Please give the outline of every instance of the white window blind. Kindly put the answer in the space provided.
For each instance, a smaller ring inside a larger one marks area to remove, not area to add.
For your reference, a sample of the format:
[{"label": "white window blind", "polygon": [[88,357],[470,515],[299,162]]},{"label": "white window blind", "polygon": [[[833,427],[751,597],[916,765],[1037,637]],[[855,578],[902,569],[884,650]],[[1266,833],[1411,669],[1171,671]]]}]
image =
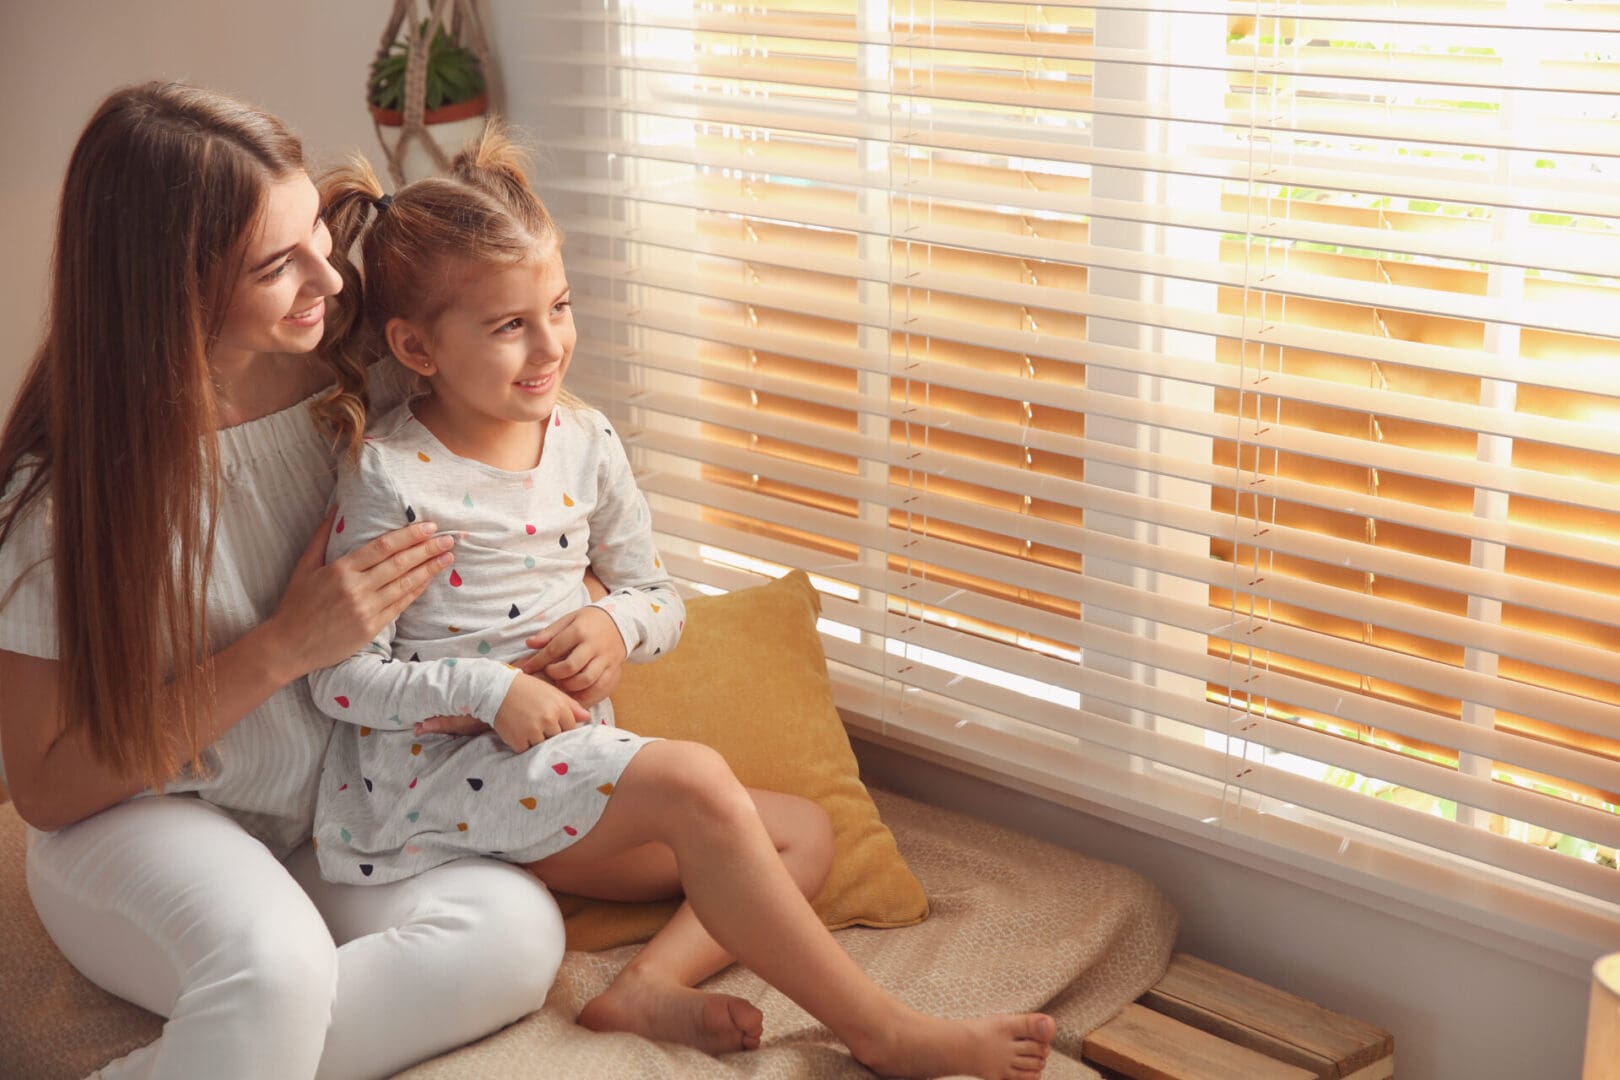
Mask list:
[{"label": "white window blind", "polygon": [[581,334],[573,387],[614,413],[634,453],[672,569],[698,587],[732,588],[788,566],[809,568],[825,589],[826,643],[848,705],[963,761],[1071,763],[1173,813],[1208,815],[1218,828],[1391,844],[1424,859],[1465,861],[1604,901],[1620,901],[1620,353],[1620,6],[1576,1],[1407,6],[1154,0],[1026,4],[971,0],[763,0],[753,3],[596,0],[537,13],[532,60],[548,200],[564,225]]}]

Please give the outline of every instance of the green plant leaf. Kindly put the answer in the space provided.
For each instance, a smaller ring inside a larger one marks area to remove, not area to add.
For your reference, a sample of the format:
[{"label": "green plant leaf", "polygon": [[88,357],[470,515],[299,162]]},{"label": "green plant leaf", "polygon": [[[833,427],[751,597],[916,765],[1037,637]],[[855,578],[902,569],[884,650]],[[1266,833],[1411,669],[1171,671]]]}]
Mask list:
[{"label": "green plant leaf", "polygon": [[381,108],[403,109],[405,74],[411,50],[426,38],[428,52],[424,107],[433,109],[470,100],[485,92],[486,84],[476,56],[453,39],[442,24],[434,27],[430,37],[428,21],[424,19],[400,39],[392,43],[386,53],[372,64],[368,86],[368,96],[371,103]]}]

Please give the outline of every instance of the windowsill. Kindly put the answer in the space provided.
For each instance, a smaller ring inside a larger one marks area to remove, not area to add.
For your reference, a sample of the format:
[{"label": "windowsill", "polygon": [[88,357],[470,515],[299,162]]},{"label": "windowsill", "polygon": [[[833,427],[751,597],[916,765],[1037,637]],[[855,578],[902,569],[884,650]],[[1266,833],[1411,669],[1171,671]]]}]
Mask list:
[{"label": "windowsill", "polygon": [[852,736],[1082,812],[1436,930],[1584,980],[1596,958],[1620,944],[1620,903],[1606,904],[1432,853],[1396,850],[1363,838],[1346,845],[1344,837],[1280,815],[1251,815],[1253,827],[1241,830],[1219,824],[1219,799],[1070,751],[1035,746],[989,727],[963,726],[909,712],[904,723],[880,721],[882,690],[844,669],[834,675],[838,705]]}]

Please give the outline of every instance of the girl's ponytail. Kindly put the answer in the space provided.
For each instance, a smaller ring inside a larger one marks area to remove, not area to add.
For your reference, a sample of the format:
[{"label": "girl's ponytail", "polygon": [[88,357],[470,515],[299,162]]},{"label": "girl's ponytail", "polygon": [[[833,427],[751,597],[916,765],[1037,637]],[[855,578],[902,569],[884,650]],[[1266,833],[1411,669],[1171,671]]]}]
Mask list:
[{"label": "girl's ponytail", "polygon": [[[328,302],[326,331],[321,350],[338,384],[315,408],[332,429],[335,445],[346,446],[351,462],[358,456],[367,417],[367,374],[371,364],[390,356],[384,333],[391,317],[433,321],[453,299],[456,266],[466,262],[513,266],[556,249],[562,234],[529,184],[525,171],[525,154],[493,117],[482,133],[453,158],[450,176],[418,179],[386,198],[371,165],[359,156],[322,177],[317,185],[324,216],[334,242],[330,261],[343,280],[343,290]],[[567,405],[578,401],[565,391],[559,397]]]},{"label": "girl's ponytail", "polygon": [[480,135],[469,141],[453,159],[451,165],[451,176],[484,192],[510,211],[529,233],[537,237],[555,236],[560,243],[560,233],[543,204],[532,188],[526,173],[527,155],[523,148],[510,137],[504,124],[499,118],[491,117]]},{"label": "girl's ponytail", "polygon": [[368,160],[356,154],[344,165],[324,175],[318,188],[322,212],[334,244],[329,260],[344,282],[341,293],[329,301],[321,352],[331,367],[336,380],[335,389],[316,404],[316,412],[332,427],[334,444],[345,445],[351,460],[359,453],[366,416],[367,369],[379,354],[367,319],[365,285],[354,256],[384,196],[380,183]]}]

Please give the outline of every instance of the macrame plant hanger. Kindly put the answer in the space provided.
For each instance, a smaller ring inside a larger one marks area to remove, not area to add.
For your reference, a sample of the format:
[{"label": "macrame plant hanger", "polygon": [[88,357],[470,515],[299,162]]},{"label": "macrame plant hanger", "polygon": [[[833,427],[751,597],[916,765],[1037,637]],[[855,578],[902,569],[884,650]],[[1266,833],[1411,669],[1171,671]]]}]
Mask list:
[{"label": "macrame plant hanger", "polygon": [[436,28],[445,24],[452,39],[470,50],[477,57],[488,87],[494,81],[490,55],[474,0],[432,0],[425,24],[418,12],[418,0],[395,0],[393,11],[380,42],[377,58],[382,60],[405,26],[410,39],[410,51],[405,73],[403,109],[403,127],[399,138],[391,148],[383,137],[381,124],[374,118],[374,128],[384,151],[391,177],[397,186],[406,182],[403,164],[407,148],[412,140],[420,141],[441,172],[449,170],[450,158],[436,142],[424,121],[428,56]]}]

